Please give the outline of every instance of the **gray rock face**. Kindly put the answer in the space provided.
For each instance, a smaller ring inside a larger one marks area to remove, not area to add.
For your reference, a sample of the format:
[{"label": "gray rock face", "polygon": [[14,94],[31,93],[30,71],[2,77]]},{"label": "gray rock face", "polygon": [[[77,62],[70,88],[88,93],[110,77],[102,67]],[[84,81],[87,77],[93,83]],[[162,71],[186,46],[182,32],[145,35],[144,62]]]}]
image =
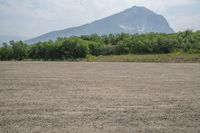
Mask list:
[{"label": "gray rock face", "polygon": [[137,33],[139,34],[152,32],[167,33],[172,33],[174,32],[172,28],[169,25],[167,21],[163,16],[159,15],[144,7],[139,7],[135,6],[133,7],[125,10],[121,12],[111,16],[95,21],[91,23],[76,27],[66,29],[58,31],[50,32],[46,34],[40,36],[26,41],[28,43],[34,43],[39,41],[54,40],[59,37],[66,37],[74,35],[76,36],[93,34],[94,33],[101,35],[103,34],[118,33],[124,32],[125,33],[135,34]]}]

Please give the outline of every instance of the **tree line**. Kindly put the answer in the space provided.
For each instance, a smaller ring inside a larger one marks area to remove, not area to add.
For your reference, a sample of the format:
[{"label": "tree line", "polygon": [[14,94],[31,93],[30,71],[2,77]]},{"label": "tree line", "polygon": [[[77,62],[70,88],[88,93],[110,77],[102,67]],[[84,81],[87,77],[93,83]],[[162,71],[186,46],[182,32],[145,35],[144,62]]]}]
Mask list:
[{"label": "tree line", "polygon": [[26,59],[39,60],[65,60],[74,59],[85,58],[89,55],[97,56],[102,55],[113,55],[136,54],[148,54],[171,53],[177,52],[190,53],[200,53],[200,31],[192,32],[194,31],[187,30],[187,31],[169,34],[160,33],[156,33],[138,34],[133,35],[125,33],[104,35],[100,35],[94,34],[90,35],[74,36],[62,38],[58,38],[54,41],[49,40],[49,41],[34,43],[36,44],[29,45],[22,41],[16,41],[18,42],[11,41],[8,43],[3,43],[3,45],[0,49],[0,60],[4,61],[7,60],[22,60]]}]

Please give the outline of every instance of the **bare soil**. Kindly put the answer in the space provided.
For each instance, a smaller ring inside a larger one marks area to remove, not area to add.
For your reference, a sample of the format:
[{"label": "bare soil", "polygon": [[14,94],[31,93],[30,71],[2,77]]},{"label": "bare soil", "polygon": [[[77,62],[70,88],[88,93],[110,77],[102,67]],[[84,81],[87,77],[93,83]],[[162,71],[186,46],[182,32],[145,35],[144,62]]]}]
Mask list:
[{"label": "bare soil", "polygon": [[174,63],[109,63],[101,62],[97,63],[81,62],[0,62],[0,133],[24,133],[51,132],[62,133],[66,132],[77,133],[131,133],[135,132],[160,133],[200,133],[200,64],[196,63],[184,63],[180,64]]}]

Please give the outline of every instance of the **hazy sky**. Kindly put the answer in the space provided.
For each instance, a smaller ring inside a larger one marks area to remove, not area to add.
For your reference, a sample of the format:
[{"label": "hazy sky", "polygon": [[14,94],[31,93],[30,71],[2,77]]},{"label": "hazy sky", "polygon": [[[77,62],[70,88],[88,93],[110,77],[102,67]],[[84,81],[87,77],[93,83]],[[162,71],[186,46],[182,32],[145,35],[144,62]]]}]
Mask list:
[{"label": "hazy sky", "polygon": [[119,12],[127,8],[131,7],[135,5],[140,6],[144,6],[150,9],[159,14],[164,15],[169,22],[171,27],[176,31],[180,31],[188,29],[193,29],[195,30],[200,29],[200,0],[0,0],[0,35],[23,36],[27,38],[34,37],[47,32],[70,27],[84,24]]}]

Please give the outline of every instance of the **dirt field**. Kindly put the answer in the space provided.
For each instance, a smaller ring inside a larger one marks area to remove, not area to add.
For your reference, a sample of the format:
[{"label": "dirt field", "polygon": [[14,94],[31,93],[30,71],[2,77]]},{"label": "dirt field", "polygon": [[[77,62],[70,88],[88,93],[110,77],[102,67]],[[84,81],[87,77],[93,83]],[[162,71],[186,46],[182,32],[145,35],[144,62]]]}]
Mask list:
[{"label": "dirt field", "polygon": [[0,62],[0,133],[10,133],[51,132],[62,133],[66,132],[79,133],[92,133],[96,132],[101,133],[127,133],[142,132],[153,133],[157,132],[196,133],[200,133],[200,64],[184,64],[150,63],[93,63],[81,62],[77,63],[63,62]]}]

